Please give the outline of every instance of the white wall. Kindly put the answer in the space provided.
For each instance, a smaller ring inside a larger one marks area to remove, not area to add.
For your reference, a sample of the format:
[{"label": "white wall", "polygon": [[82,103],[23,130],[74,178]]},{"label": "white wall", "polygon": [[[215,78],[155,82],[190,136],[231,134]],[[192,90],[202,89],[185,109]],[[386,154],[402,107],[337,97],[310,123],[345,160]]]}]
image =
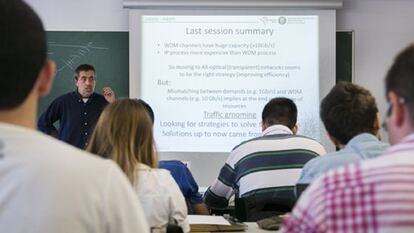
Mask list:
[{"label": "white wall", "polygon": [[111,31],[128,31],[128,10],[123,9],[123,0],[24,0],[27,2],[38,12],[47,30],[62,30]]},{"label": "white wall", "polygon": [[[369,89],[376,98],[381,112],[385,114],[386,108],[386,103],[384,89],[384,77],[396,54],[408,44],[414,42],[414,16],[413,12],[414,8],[414,1],[410,0],[344,0],[344,8],[337,11],[337,30],[355,30],[355,82]],[[383,132],[383,138],[387,138]]]}]

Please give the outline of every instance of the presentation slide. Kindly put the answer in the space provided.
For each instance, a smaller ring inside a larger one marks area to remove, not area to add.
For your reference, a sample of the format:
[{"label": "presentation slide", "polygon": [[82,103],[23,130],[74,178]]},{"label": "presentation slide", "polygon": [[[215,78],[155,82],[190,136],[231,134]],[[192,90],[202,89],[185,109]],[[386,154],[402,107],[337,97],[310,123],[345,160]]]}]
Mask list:
[{"label": "presentation slide", "polygon": [[228,152],[242,142],[262,135],[261,130],[261,115],[264,105],[274,97],[290,97],[298,106],[298,120],[299,134],[320,139],[319,112],[319,46],[318,15],[274,15],[270,16],[256,15],[235,16],[227,15],[143,15],[141,19],[141,69],[140,96],[153,107],[155,114],[154,132],[157,149],[162,152]]}]

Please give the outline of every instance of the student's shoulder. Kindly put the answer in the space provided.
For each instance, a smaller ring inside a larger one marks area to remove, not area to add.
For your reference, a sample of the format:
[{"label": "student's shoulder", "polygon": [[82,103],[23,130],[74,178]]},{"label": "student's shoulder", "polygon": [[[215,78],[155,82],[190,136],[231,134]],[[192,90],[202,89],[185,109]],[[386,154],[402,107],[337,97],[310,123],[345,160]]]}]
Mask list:
[{"label": "student's shoulder", "polygon": [[157,178],[162,179],[167,179],[172,178],[171,172],[169,170],[162,168],[153,168],[152,167],[151,172],[154,173]]},{"label": "student's shoulder", "polygon": [[95,187],[103,188],[107,186],[108,182],[115,183],[119,182],[123,174],[114,162],[100,158],[87,152],[81,150],[47,135],[33,129],[15,126],[4,126],[2,132],[7,132],[8,136],[5,139],[9,148],[11,159],[6,162],[20,167],[20,170],[25,170],[24,174],[19,177],[26,180],[26,177],[39,177],[33,181],[40,187],[70,187],[75,190],[89,190]]},{"label": "student's shoulder", "polygon": [[309,143],[313,143],[319,145],[323,146],[322,145],[318,140],[317,140],[313,138],[307,136],[301,135],[296,135],[292,136],[292,139],[294,139]]},{"label": "student's shoulder", "polygon": [[248,140],[243,141],[239,144],[235,146],[232,150],[233,151],[239,150],[245,148],[243,147],[248,147],[257,145],[259,143],[264,142],[268,142],[281,140],[289,138],[293,137],[291,136],[293,135],[285,134],[276,134],[274,135],[268,135],[256,137]]},{"label": "student's shoulder", "polygon": [[[96,172],[111,169],[115,164],[109,160],[101,158],[96,155],[90,153],[75,147],[46,135],[40,133],[36,136],[38,137],[37,143],[42,145],[42,149],[38,149],[37,153],[39,157],[44,157],[50,161],[51,165],[59,167],[60,166],[66,168],[64,170],[68,172],[72,170],[76,172],[84,170],[87,171],[94,171]],[[86,172],[89,174],[91,172]]]},{"label": "student's shoulder", "polygon": [[339,163],[339,160],[343,157],[345,157],[341,155],[344,153],[332,152],[330,153],[324,154],[326,155],[316,157],[308,161],[305,165],[304,169],[318,169],[322,170],[330,166],[334,164],[332,163]]},{"label": "student's shoulder", "polygon": [[169,170],[164,169],[160,168],[151,168],[151,172],[154,178],[155,179],[163,186],[167,187],[167,188],[172,186],[170,185],[177,185],[172,175]]},{"label": "student's shoulder", "polygon": [[159,161],[159,167],[162,168],[172,167],[177,168],[177,167],[180,168],[186,168],[186,166],[182,161],[178,160],[161,160],[163,161]]},{"label": "student's shoulder", "polygon": [[300,135],[294,135],[291,139],[291,141],[293,141],[304,149],[307,149],[316,151],[319,155],[323,155],[326,154],[326,151],[324,146],[317,140],[306,136]]},{"label": "student's shoulder", "polygon": [[139,164],[138,171],[137,175],[139,180],[138,182],[140,191],[156,186],[158,190],[162,190],[167,191],[171,186],[172,185],[177,185],[169,170],[164,169],[160,168],[151,168],[148,166],[143,164]]}]

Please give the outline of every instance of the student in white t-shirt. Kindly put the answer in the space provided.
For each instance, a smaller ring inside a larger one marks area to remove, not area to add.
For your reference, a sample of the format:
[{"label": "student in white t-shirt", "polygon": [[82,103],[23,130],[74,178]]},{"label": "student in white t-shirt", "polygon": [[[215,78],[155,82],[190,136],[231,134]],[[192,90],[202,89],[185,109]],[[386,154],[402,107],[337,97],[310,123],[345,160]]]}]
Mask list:
[{"label": "student in white t-shirt", "polygon": [[122,171],[111,161],[107,161],[68,145],[36,131],[36,113],[38,98],[49,93],[55,72],[55,64],[47,59],[46,35],[41,21],[37,15],[27,4],[20,0],[0,0],[0,188],[0,232],[9,233],[73,233],[124,233],[149,232],[149,228],[140,204]]},{"label": "student in white t-shirt", "polygon": [[184,232],[189,232],[189,226],[187,218],[187,209],[185,200],[178,186],[168,171],[161,169],[157,169],[158,165],[158,161],[153,142],[152,124],[149,116],[145,108],[138,100],[126,99],[116,101],[105,108],[98,121],[93,134],[90,140],[87,150],[105,158],[109,158],[117,162],[129,179],[135,189],[147,216],[147,220],[152,228],[164,228],[170,223],[175,223],[182,227]]}]

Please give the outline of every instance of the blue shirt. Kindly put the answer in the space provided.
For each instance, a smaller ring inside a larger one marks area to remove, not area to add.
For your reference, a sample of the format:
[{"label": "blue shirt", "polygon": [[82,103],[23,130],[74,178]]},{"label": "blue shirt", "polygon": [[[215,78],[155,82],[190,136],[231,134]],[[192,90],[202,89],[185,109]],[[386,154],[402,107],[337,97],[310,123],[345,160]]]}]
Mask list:
[{"label": "blue shirt", "polygon": [[389,146],[389,144],[379,141],[377,137],[371,134],[367,133],[363,133],[352,138],[344,148],[336,152],[332,152],[320,157],[315,158],[306,163],[302,171],[301,177],[298,182],[300,184],[308,184],[321,175],[334,168],[362,160],[374,158],[382,154]]},{"label": "blue shirt", "polygon": [[201,194],[198,191],[198,186],[191,173],[185,164],[180,161],[176,160],[167,160],[159,162],[159,168],[161,168],[169,170],[182,192],[184,197],[192,204],[199,204],[203,202]]},{"label": "blue shirt", "polygon": [[59,126],[58,135],[59,139],[79,148],[83,149],[87,144],[88,137],[92,132],[95,125],[103,109],[108,103],[102,95],[94,93],[89,97],[86,103],[82,100],[82,96],[76,91],[74,91],[60,96],[54,100],[43,114],[39,117],[38,124],[38,128],[43,132],[49,134],[57,130],[53,124],[57,121],[59,121]]}]

